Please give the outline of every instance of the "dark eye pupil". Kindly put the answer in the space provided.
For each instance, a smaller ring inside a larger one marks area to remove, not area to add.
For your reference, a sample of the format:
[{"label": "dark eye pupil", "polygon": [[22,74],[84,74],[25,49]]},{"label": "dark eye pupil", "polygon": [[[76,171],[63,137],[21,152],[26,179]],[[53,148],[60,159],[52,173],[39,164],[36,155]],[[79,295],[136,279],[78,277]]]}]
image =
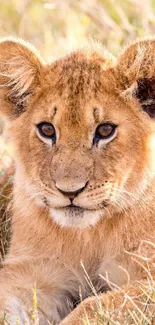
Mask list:
[{"label": "dark eye pupil", "polygon": [[37,127],[41,136],[44,137],[49,138],[53,138],[51,139],[55,138],[55,130],[53,125],[49,123],[43,123],[45,122],[38,124]]},{"label": "dark eye pupil", "polygon": [[47,126],[46,124],[42,126],[42,131],[45,135],[50,136],[54,134],[54,130],[52,126],[48,125]]}]

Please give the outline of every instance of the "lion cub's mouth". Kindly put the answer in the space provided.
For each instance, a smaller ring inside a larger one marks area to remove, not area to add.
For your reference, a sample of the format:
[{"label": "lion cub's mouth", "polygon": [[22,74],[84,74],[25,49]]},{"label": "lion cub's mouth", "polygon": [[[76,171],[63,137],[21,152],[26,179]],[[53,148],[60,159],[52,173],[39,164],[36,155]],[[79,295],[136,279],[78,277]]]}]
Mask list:
[{"label": "lion cub's mouth", "polygon": [[72,203],[68,206],[64,207],[62,207],[62,209],[66,208],[64,209],[72,210],[76,212],[76,211],[82,213],[80,212],[84,211],[88,209],[78,206],[77,206]]},{"label": "lion cub's mouth", "polygon": [[53,208],[57,210],[57,209],[60,210],[76,211],[81,213],[83,211],[93,211],[102,210],[107,207],[109,206],[109,202],[104,201],[104,202],[101,203],[99,208],[97,207],[92,208],[86,207],[84,207],[78,206],[72,203],[69,205],[57,207],[52,207],[49,203],[49,201],[45,198],[44,197],[43,201],[46,206],[50,208]]},{"label": "lion cub's mouth", "polygon": [[79,211],[83,211],[81,210],[88,211],[86,210],[91,211],[101,210],[109,206],[109,202],[102,202],[102,206],[101,204],[100,208],[87,208],[89,207],[86,208],[78,206],[77,206],[72,203],[68,206],[66,207],[61,207],[64,208],[71,208],[77,210],[75,209],[79,209]]},{"label": "lion cub's mouth", "polygon": [[52,207],[47,200],[44,200],[44,204],[49,207],[50,214],[52,218],[58,225],[62,227],[81,228],[86,228],[91,226],[95,226],[98,221],[105,215],[105,207],[107,206],[107,202],[103,202],[102,206],[100,203],[100,207],[84,207],[78,206],[72,203],[69,205],[57,207]]},{"label": "lion cub's mouth", "polygon": [[51,208],[50,211],[51,216],[54,221],[58,224],[63,227],[80,228],[86,228],[91,226],[95,226],[96,224],[105,214],[104,208],[96,209],[90,209],[78,206],[76,206],[73,204],[59,208]]},{"label": "lion cub's mouth", "polygon": [[60,209],[65,210],[67,211],[68,209],[68,212],[72,211],[76,213],[77,213],[77,217],[79,212],[80,214],[85,211],[93,211],[91,212],[95,211],[93,212],[100,210],[104,209],[104,205],[102,208],[103,209],[99,208],[101,209],[95,208],[86,208],[74,205],[75,204],[70,204],[69,206],[65,206],[60,208]]}]

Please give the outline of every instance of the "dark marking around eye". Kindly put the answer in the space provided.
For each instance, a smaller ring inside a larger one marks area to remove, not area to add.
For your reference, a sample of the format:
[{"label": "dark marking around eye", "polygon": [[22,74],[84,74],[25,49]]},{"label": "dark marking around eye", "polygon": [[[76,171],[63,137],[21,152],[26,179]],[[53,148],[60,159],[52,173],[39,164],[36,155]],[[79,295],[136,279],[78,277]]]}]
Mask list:
[{"label": "dark marking around eye", "polygon": [[54,117],[57,111],[57,107],[55,106],[53,110],[53,111]]},{"label": "dark marking around eye", "polygon": [[93,110],[93,114],[95,122],[98,123],[99,123],[99,112],[97,108],[94,108]]},{"label": "dark marking around eye", "polygon": [[57,107],[55,106],[54,106],[51,112],[51,116],[50,116],[52,120],[55,116],[57,111]]}]

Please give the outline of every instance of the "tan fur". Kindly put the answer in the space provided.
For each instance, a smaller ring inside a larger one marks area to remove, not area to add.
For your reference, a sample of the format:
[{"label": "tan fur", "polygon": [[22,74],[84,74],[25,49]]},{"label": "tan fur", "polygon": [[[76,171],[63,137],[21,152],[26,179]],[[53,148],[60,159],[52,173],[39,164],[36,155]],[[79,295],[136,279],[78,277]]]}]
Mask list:
[{"label": "tan fur", "polygon": [[[30,46],[22,41],[4,40],[0,43],[0,55],[1,69],[0,110],[8,119],[9,134],[16,151],[16,169],[14,185],[13,214],[13,234],[10,251],[6,258],[5,263],[0,275],[0,305],[1,315],[5,311],[7,320],[11,325],[16,324],[16,318],[20,318],[20,325],[30,321],[33,305],[33,288],[37,291],[40,325],[48,324],[48,321],[58,323],[73,310],[74,304],[80,300],[80,291],[83,299],[93,294],[85,275],[87,274],[96,290],[100,292],[106,291],[110,286],[123,287],[123,289],[101,295],[101,301],[104,307],[114,309],[120,305],[127,290],[134,295],[140,294],[137,281],[147,280],[147,272],[144,259],[139,263],[134,260],[133,253],[150,259],[149,267],[154,278],[154,266],[151,260],[154,253],[155,235],[155,205],[154,201],[155,191],[154,179],[155,167],[155,130],[153,118],[143,111],[144,103],[136,97],[137,80],[147,78],[152,82],[155,71],[154,63],[155,57],[155,39],[139,41],[130,47],[116,60],[101,49],[93,47],[76,51],[47,66]],[[108,121],[118,125],[114,138],[106,144],[103,140],[93,147],[93,138],[97,126]],[[95,297],[84,300],[61,324],[82,324],[84,306],[93,321],[91,305],[96,303]],[[56,145],[38,134],[36,125],[41,122],[48,122],[54,125],[56,132]],[[74,202],[78,209],[67,208],[70,200],[57,189],[56,184],[66,192],[72,192],[87,184],[85,189],[75,197]],[[153,89],[150,103],[154,105]]]}]

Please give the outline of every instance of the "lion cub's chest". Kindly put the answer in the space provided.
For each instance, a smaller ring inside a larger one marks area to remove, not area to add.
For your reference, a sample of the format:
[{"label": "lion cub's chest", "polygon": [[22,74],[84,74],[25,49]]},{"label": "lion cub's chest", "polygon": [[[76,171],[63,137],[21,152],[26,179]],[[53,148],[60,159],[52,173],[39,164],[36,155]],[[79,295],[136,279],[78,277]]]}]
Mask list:
[{"label": "lion cub's chest", "polygon": [[95,258],[90,261],[90,265],[83,260],[79,261],[79,265],[77,268],[70,265],[66,266],[64,272],[64,277],[67,288],[72,299],[75,305],[76,305],[82,295],[82,300],[89,296],[94,294],[94,292],[105,292],[109,290],[113,287],[121,287],[127,280],[127,276],[125,272],[121,267],[117,259],[113,259],[108,262],[103,261],[105,260],[97,261]]},{"label": "lion cub's chest", "polygon": [[[127,279],[126,280],[126,275],[119,267],[117,260],[113,260],[105,264],[102,260],[99,266],[98,264],[91,266],[85,265],[84,260],[81,265],[78,269],[73,268],[70,266],[65,266],[64,270],[62,270],[62,276],[63,278],[61,283],[62,287],[59,288],[61,293],[61,299],[64,300],[64,308],[63,310],[59,307],[60,317],[62,318],[68,314],[72,310],[80,303],[81,299],[83,300],[88,297],[97,293],[105,292],[112,289],[112,287],[118,287],[123,285]],[[59,300],[57,304],[59,305]]]}]

